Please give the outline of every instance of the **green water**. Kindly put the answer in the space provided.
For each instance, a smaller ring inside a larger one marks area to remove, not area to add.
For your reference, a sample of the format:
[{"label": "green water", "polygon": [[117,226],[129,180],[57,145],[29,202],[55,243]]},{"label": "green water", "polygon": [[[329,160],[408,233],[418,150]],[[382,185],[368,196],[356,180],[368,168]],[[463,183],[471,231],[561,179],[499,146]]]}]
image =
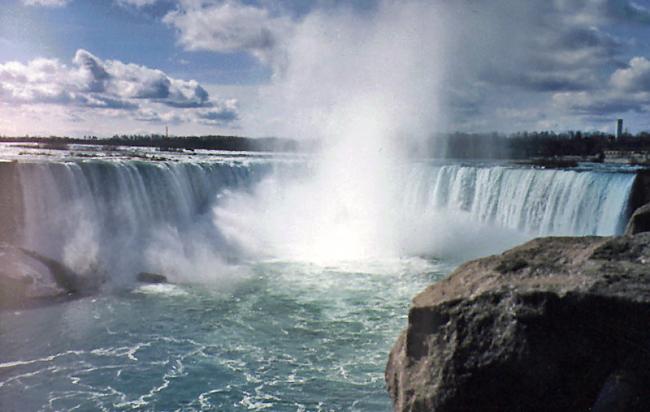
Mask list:
[{"label": "green water", "polygon": [[400,330],[405,326],[408,306],[414,294],[449,271],[448,265],[418,260],[404,260],[372,264],[351,264],[334,267],[282,262],[257,263],[221,277],[220,283],[177,285],[148,285],[126,290],[108,291],[99,295],[29,310],[0,313],[0,411],[62,410],[149,410],[172,411],[210,410],[329,411],[389,411],[391,407],[385,388],[383,374],[388,352]]}]

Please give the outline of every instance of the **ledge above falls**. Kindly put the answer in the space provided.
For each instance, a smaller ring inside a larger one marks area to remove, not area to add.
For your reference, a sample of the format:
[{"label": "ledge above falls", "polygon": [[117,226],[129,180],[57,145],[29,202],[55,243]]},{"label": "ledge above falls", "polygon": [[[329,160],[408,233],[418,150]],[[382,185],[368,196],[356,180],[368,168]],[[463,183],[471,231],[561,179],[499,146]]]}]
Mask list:
[{"label": "ledge above falls", "polygon": [[414,298],[409,314],[407,328],[398,339],[391,352],[385,374],[388,390],[397,411],[650,411],[650,232],[620,237],[539,238],[501,254],[465,263],[447,278],[429,287]]}]

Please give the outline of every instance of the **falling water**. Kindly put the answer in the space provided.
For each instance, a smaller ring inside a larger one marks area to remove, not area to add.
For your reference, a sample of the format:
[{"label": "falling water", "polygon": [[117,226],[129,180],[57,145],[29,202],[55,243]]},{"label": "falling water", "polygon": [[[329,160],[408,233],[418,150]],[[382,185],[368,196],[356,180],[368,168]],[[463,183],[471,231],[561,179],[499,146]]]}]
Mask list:
[{"label": "falling water", "polygon": [[[504,166],[410,164],[404,174],[406,183],[400,193],[387,193],[386,204],[391,207],[382,216],[392,221],[378,227],[364,224],[368,205],[362,205],[361,213],[355,213],[355,197],[340,199],[335,186],[319,194],[298,190],[300,178],[280,170],[307,170],[304,164],[273,168],[269,162],[243,163],[214,162],[210,163],[118,161],[93,160],[80,162],[38,162],[18,164],[23,193],[25,222],[24,246],[62,260],[80,273],[104,267],[115,277],[143,270],[169,271],[172,258],[164,258],[167,253],[185,261],[200,260],[199,256],[217,256],[223,262],[259,255],[262,249],[267,257],[296,257],[295,253],[287,252],[287,245],[323,250],[328,239],[336,246],[345,245],[345,252],[357,253],[354,242],[364,242],[385,255],[436,255],[435,238],[444,237],[445,231],[459,231],[454,222],[467,226],[501,228],[517,235],[513,242],[539,235],[608,235],[621,233],[626,218],[628,197],[634,180],[634,174],[597,171],[549,170]],[[368,229],[367,238],[359,239],[336,236],[350,228]],[[334,235],[314,240],[328,230]],[[370,224],[383,217],[371,216]]]},{"label": "falling water", "polygon": [[410,213],[426,214],[436,210],[464,211],[475,222],[489,223],[523,232],[532,236],[539,235],[607,235],[620,234],[626,222],[628,198],[634,181],[634,174],[567,170],[551,170],[501,166],[484,167],[453,165],[434,167],[420,165],[411,169],[406,190],[406,205]]},{"label": "falling water", "polygon": [[18,164],[22,189],[25,221],[24,246],[61,260],[80,273],[85,273],[102,267],[118,280],[143,270],[170,272],[170,267],[162,268],[164,264],[177,265],[179,260],[201,260],[200,255],[225,256],[229,250],[211,223],[211,207],[219,193],[230,188],[244,190],[272,168],[269,163],[216,163],[113,161],[92,160],[80,162],[39,162]]},{"label": "falling water", "polygon": [[[363,211],[354,209],[354,186],[349,180],[338,193],[335,180],[319,195],[308,182],[315,171],[309,161],[275,163],[265,158],[259,161],[145,162],[136,160],[28,161],[16,163],[22,188],[25,224],[24,245],[62,261],[82,273],[105,270],[118,287],[93,296],[23,311],[0,311],[0,409],[163,410],[340,410],[387,411],[391,407],[382,382],[386,352],[397,331],[404,326],[407,302],[419,290],[446,275],[458,261],[457,250],[476,256],[540,234],[612,234],[620,231],[635,174],[612,171],[541,170],[520,167],[420,163],[396,164],[384,174],[398,173],[403,184],[397,194],[389,190],[381,213],[366,220]],[[397,253],[397,260],[320,264],[289,253],[294,247],[319,249],[323,244],[355,252],[355,242],[375,241],[387,253]],[[163,273],[174,283],[165,285],[135,285],[128,280],[140,269]],[[338,239],[336,235],[358,227],[368,229],[366,238]],[[329,230],[335,234],[327,242],[310,244],[314,235]],[[381,186],[372,188],[371,199],[383,199]],[[394,219],[391,225],[368,226],[385,218]],[[331,214],[319,219],[321,209]]]}]

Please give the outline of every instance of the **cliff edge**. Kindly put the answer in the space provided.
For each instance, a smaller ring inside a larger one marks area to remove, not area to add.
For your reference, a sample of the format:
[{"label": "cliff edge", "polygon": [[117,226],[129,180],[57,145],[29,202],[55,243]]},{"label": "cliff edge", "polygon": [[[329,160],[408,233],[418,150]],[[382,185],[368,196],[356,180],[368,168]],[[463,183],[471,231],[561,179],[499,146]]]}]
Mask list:
[{"label": "cliff edge", "polygon": [[407,328],[398,339],[391,352],[386,371],[386,383],[396,411],[650,411],[650,244],[650,232],[614,238],[589,237],[536,239],[502,254],[465,263],[444,280],[429,287],[414,298],[409,314]]}]

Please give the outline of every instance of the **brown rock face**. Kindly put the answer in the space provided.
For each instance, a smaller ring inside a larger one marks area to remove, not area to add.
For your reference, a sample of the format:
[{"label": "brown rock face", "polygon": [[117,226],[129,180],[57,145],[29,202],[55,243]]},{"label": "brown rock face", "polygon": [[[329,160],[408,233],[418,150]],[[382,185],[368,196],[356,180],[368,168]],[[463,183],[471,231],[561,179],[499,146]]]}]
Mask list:
[{"label": "brown rock face", "polygon": [[646,411],[650,409],[650,232],[637,235],[617,238],[547,238],[537,239],[502,254],[469,262],[460,267],[446,279],[429,287],[414,299],[407,328],[398,339],[390,355],[386,371],[387,386],[397,411],[605,411],[613,410]]}]

